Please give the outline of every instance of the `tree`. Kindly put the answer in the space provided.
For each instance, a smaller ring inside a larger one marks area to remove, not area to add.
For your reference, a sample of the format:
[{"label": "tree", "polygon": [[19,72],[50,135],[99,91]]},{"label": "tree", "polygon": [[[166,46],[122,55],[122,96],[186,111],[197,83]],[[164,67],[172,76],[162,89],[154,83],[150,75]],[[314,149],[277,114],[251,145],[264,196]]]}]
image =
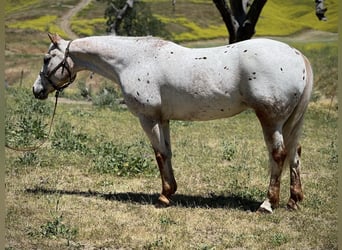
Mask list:
[{"label": "tree", "polygon": [[239,42],[240,41],[250,39],[255,33],[255,27],[261,12],[267,0],[254,0],[251,4],[251,0],[229,0],[229,6],[226,0],[213,0],[216,6],[219,11],[226,26],[229,34],[229,43]]},{"label": "tree", "polygon": [[325,15],[325,13],[327,10],[327,9],[324,4],[324,0],[315,0],[316,8],[316,16],[317,16],[319,20],[324,21],[328,20],[327,19]]},{"label": "tree", "polygon": [[146,35],[161,36],[165,38],[170,38],[171,36],[169,32],[164,28],[164,24],[159,20],[153,16],[148,4],[141,1],[133,0],[107,0],[108,6],[105,11],[105,18],[107,18],[107,32],[114,35],[131,36],[144,36]]},{"label": "tree", "polygon": [[[149,8],[145,3],[137,0],[107,0],[109,4],[105,15],[108,19],[107,23],[109,32],[112,33],[122,35],[159,35],[167,38],[171,35],[166,32],[161,22],[154,18]],[[267,1],[268,0],[213,0],[226,26],[229,36],[229,44],[249,39],[255,34],[255,28],[263,8]],[[324,5],[324,0],[315,0],[316,8],[316,15],[318,19],[323,21],[327,20],[325,16],[327,9]],[[176,0],[170,0],[173,6],[176,4]],[[117,8],[116,6],[121,6],[121,8]]]}]

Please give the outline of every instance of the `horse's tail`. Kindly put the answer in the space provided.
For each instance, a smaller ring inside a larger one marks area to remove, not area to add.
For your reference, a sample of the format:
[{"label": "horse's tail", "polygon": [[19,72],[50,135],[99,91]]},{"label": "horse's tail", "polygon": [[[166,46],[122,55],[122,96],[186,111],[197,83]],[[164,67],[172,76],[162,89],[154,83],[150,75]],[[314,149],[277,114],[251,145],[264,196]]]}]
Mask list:
[{"label": "horse's tail", "polygon": [[[300,149],[296,148],[298,147],[299,139],[303,123],[305,113],[307,109],[311,96],[313,85],[313,72],[309,60],[302,54],[304,60],[305,66],[306,76],[306,83],[302,94],[297,105],[292,113],[288,119],[285,123],[283,127],[283,135],[286,151],[287,149],[287,156],[291,157],[296,153],[297,149],[300,156]],[[294,160],[292,159],[288,159],[289,161]]]}]

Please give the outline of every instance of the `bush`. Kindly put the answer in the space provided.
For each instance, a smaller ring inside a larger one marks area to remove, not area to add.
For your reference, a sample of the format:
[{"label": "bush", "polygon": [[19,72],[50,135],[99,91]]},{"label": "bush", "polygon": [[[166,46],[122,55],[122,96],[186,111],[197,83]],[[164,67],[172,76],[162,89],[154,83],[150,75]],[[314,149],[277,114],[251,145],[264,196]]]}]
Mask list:
[{"label": "bush", "polygon": [[97,95],[93,97],[93,103],[95,106],[102,107],[109,107],[115,110],[118,110],[119,108],[119,98],[120,96],[115,87],[107,84],[103,85],[105,86],[102,86]]}]

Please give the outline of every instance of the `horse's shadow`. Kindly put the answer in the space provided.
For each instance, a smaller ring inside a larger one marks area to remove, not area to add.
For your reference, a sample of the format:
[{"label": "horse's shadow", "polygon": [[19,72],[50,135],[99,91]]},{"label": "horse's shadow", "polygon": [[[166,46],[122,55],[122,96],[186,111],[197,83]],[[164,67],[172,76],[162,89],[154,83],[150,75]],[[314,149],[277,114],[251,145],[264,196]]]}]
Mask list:
[{"label": "horse's shadow", "polygon": [[[211,194],[207,196],[176,194],[172,196],[172,206],[188,208],[215,208],[237,209],[245,211],[256,211],[261,203],[258,201],[232,194],[228,196]],[[156,204],[159,194],[136,193],[132,192],[114,193],[103,193],[96,191],[63,190],[40,187],[36,187],[34,188],[27,188],[25,191],[32,194],[48,194],[73,195],[87,197],[96,197],[108,200],[117,201],[125,203],[133,203],[145,205],[149,205]]]}]

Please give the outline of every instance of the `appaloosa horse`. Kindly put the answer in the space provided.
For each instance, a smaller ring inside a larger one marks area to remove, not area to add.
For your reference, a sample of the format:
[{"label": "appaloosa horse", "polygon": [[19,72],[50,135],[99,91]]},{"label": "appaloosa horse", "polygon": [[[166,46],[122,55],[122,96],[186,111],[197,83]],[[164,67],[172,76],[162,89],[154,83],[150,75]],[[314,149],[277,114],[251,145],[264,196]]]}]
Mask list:
[{"label": "appaloosa horse", "polygon": [[49,93],[67,87],[75,79],[77,71],[86,70],[92,71],[112,80],[120,85],[125,102],[131,112],[139,118],[141,125],[151,142],[161,174],[162,190],[159,200],[160,204],[169,205],[171,195],[176,192],[177,186],[170,161],[172,156],[169,126],[169,120],[183,120],[200,121],[230,117],[249,108],[253,109],[261,124],[269,155],[270,179],[267,196],[258,211],[270,212],[279,205],[279,194],[281,175],[285,161],[289,161],[290,173],[290,197],[286,207],[297,210],[297,203],[303,199],[300,176],[300,164],[301,148],[298,141],[305,111],[308,105],[313,85],[313,74],[309,61],[297,50],[284,43],[267,39],[254,39],[220,47],[193,49],[183,47],[171,42],[151,37],[135,37],[95,36],[66,41],[56,35],[49,34],[52,43],[44,59],[44,64],[33,86],[33,92],[36,98],[46,99]]}]

